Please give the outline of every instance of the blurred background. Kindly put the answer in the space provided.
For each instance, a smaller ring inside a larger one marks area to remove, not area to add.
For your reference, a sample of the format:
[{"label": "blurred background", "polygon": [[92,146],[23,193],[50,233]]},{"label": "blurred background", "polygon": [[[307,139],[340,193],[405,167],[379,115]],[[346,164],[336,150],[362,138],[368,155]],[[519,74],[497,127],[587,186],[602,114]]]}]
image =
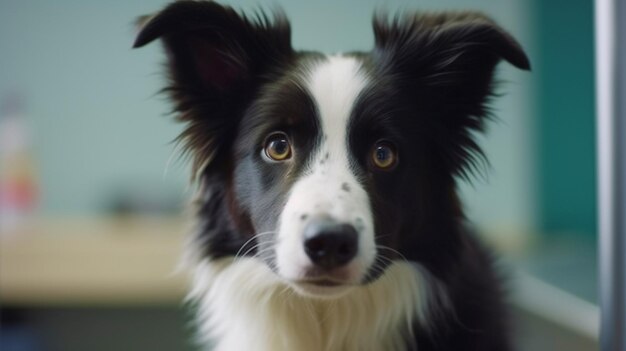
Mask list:
[{"label": "blurred background", "polygon": [[[134,17],[160,10],[168,1],[0,0],[0,350],[194,350],[189,313],[181,303],[186,284],[184,275],[174,273],[187,226],[181,215],[189,191],[187,166],[177,156],[173,141],[181,128],[169,119],[167,101],[158,92],[164,81],[160,66],[165,59],[158,44],[132,51]],[[510,287],[519,350],[597,350],[598,323],[596,257],[596,220],[593,37],[593,1],[585,0],[562,2],[534,0],[453,0],[237,1],[221,1],[246,11],[282,5],[292,22],[294,48],[333,52],[370,49],[374,43],[370,23],[373,11],[475,9],[489,14],[520,41],[532,60],[533,72],[519,72],[503,63],[499,68],[501,98],[495,99],[494,110],[499,118],[481,141],[492,164],[489,173],[461,186],[469,215],[490,245],[500,252],[503,268],[511,273]]]}]

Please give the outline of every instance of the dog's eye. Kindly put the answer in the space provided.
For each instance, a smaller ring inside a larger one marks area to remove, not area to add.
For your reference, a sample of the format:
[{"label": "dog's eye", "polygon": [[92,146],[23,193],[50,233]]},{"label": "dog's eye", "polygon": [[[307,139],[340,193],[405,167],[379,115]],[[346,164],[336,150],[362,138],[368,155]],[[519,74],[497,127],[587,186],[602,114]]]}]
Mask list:
[{"label": "dog's eye", "polygon": [[395,147],[390,143],[386,141],[378,141],[374,146],[371,153],[371,163],[374,168],[381,170],[389,170],[393,168],[397,163],[397,153]]},{"label": "dog's eye", "polygon": [[266,138],[264,146],[265,154],[269,159],[276,161],[283,161],[289,159],[291,156],[291,147],[288,139],[286,134],[282,132],[277,132],[271,134]]}]

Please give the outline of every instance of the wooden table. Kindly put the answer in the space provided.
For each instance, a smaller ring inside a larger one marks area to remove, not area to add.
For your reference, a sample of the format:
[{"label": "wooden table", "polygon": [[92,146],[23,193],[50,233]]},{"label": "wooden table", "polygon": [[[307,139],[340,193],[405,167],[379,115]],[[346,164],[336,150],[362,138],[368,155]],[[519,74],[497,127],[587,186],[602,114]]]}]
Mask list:
[{"label": "wooden table", "polygon": [[176,273],[187,226],[181,218],[70,218],[66,219],[38,219],[28,223],[17,230],[0,233],[0,301],[1,305],[26,306],[112,306],[166,304],[175,304],[182,300],[187,285],[185,273]]}]

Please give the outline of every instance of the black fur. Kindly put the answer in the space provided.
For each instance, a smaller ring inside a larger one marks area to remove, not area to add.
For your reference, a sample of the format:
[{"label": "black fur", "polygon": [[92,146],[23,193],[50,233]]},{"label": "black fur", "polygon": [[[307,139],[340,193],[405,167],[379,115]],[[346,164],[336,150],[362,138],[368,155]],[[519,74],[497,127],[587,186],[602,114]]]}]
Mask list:
[{"label": "black fur", "polygon": [[[359,97],[350,120],[349,144],[353,170],[369,195],[374,214],[377,243],[394,249],[407,259],[419,263],[436,277],[447,291],[451,308],[433,316],[430,329],[415,327],[415,343],[420,351],[439,350],[509,350],[507,321],[499,280],[494,271],[491,257],[467,229],[462,208],[457,195],[456,178],[469,176],[485,157],[472,134],[484,131],[495,66],[502,58],[520,69],[530,69],[527,57],[515,40],[484,15],[468,12],[401,16],[391,19],[378,17],[374,20],[375,46],[371,52],[351,54],[361,60],[373,82]],[[247,242],[256,232],[273,231],[291,184],[305,171],[310,157],[301,157],[292,165],[270,165],[259,160],[264,137],[273,130],[286,131],[301,156],[328,150],[315,150],[322,138],[315,105],[299,83],[299,69],[324,58],[316,53],[296,52],[291,48],[289,23],[281,13],[270,20],[264,13],[252,20],[238,14],[230,8],[211,2],[181,1],[172,4],[144,25],[135,43],[136,48],[161,37],[169,58],[170,92],[179,120],[188,126],[180,137],[194,161],[194,173],[200,189],[196,209],[199,222],[196,243],[205,257],[216,258],[256,252],[272,246],[273,235],[264,236],[261,242]],[[392,171],[373,172],[367,163],[371,145],[380,139],[393,140],[397,147],[400,160]],[[397,252],[383,250],[380,255],[390,259],[399,259]],[[371,271],[364,284],[377,279],[381,271]],[[273,258],[270,250],[261,256],[273,267]],[[343,184],[338,192],[351,192],[349,184]]]}]

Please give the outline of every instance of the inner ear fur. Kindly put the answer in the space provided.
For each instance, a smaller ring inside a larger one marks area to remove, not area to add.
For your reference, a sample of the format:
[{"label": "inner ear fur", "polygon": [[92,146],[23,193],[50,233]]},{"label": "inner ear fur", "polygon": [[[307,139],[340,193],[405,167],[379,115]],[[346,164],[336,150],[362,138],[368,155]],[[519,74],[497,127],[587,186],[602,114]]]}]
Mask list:
[{"label": "inner ear fur", "polygon": [[422,14],[400,15],[390,19],[384,14],[379,14],[374,17],[373,24],[376,48],[395,49],[398,54],[410,55],[411,48],[417,46],[428,47],[434,51],[421,53],[431,56],[441,56],[449,58],[440,63],[452,63],[465,53],[478,55],[493,56],[497,60],[504,59],[516,67],[525,70],[530,70],[530,61],[521,46],[514,38],[487,16],[479,12],[471,12],[449,12],[429,14]]}]

